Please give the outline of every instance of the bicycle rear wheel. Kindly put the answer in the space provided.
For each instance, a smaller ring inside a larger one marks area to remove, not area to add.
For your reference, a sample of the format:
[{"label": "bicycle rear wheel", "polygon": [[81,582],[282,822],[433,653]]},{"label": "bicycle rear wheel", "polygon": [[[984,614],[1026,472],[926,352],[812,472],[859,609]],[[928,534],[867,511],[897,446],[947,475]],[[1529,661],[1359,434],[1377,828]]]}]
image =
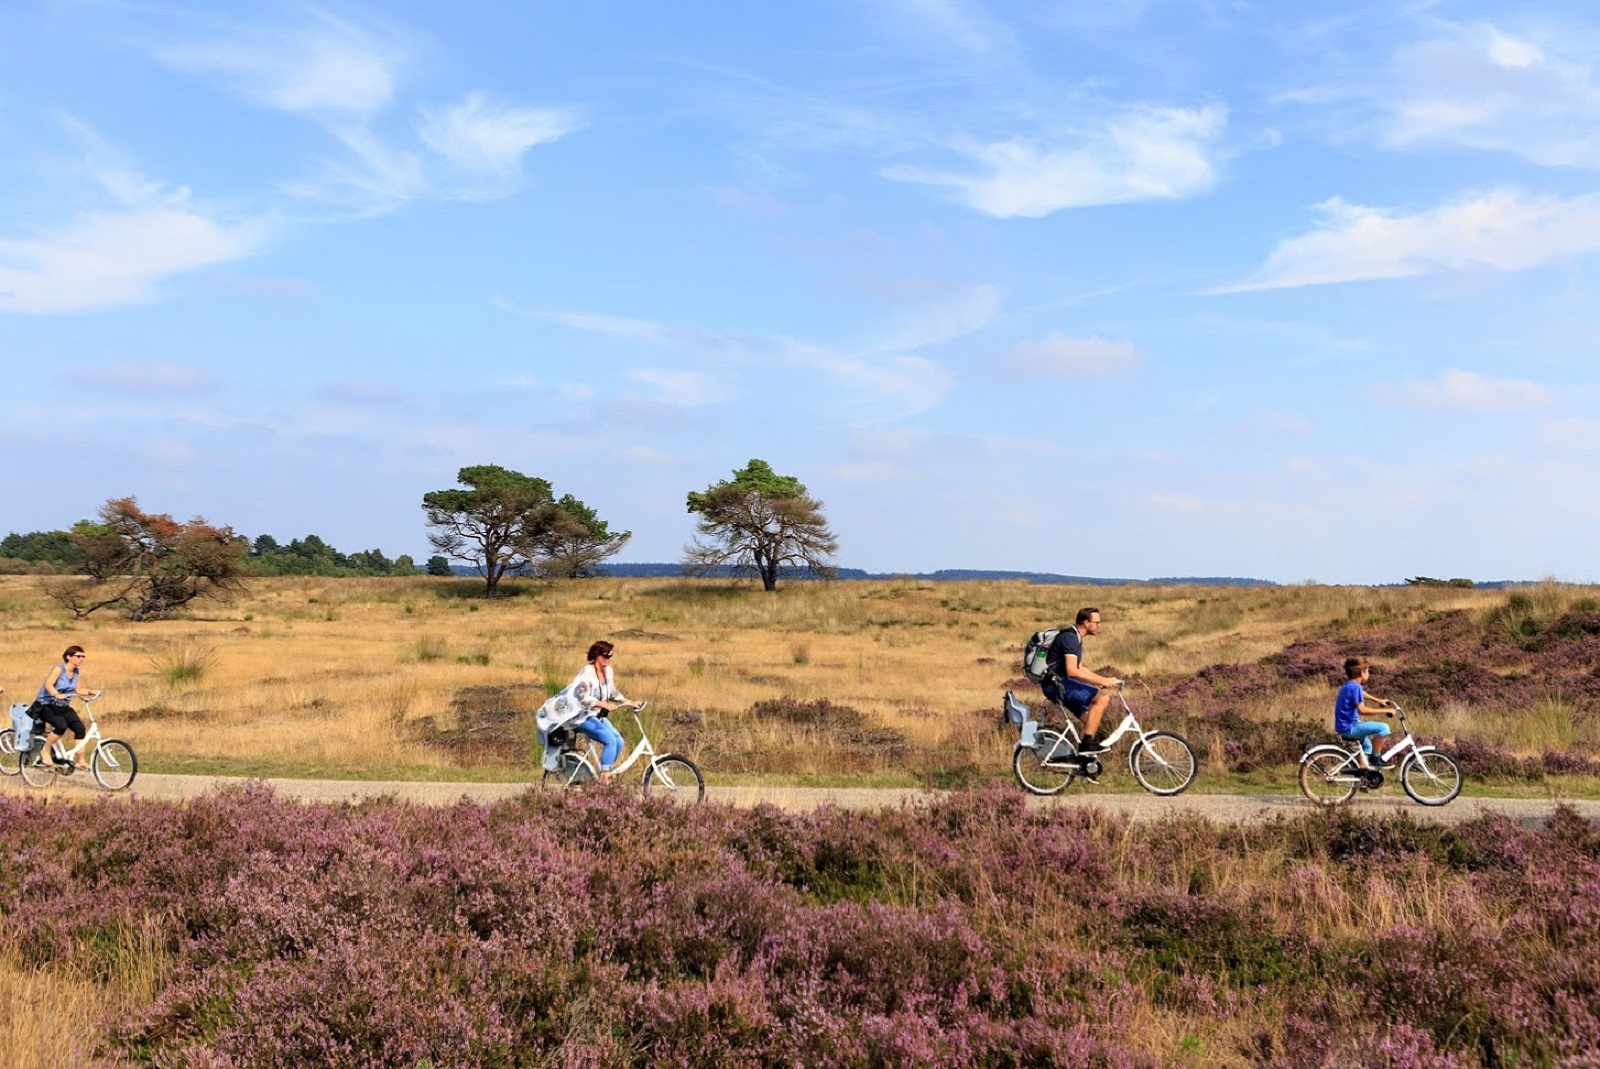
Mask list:
[{"label": "bicycle rear wheel", "polygon": [[[1013,753],[1013,770],[1019,785],[1031,793],[1039,795],[1055,795],[1067,787],[1080,769],[1071,761],[1075,755],[1075,747],[1062,733],[1048,729],[1042,729],[1037,732],[1035,746],[1029,747],[1018,744]],[[1048,764],[1040,755],[1051,757]]]},{"label": "bicycle rear wheel", "polygon": [[1363,778],[1350,753],[1339,747],[1325,746],[1311,751],[1302,761],[1299,773],[1300,788],[1307,799],[1320,806],[1332,807],[1346,803],[1353,797]]},{"label": "bicycle rear wheel", "polygon": [[137,774],[138,765],[136,756],[130,745],[120,740],[110,739],[101,741],[95,750],[90,763],[95,780],[104,788],[112,791],[128,789]]},{"label": "bicycle rear wheel", "polygon": [[46,750],[42,748],[35,752],[25,750],[19,751],[10,759],[17,762],[22,780],[31,787],[46,787],[52,785],[56,777],[56,773]]},{"label": "bicycle rear wheel", "polygon": [[593,782],[595,778],[593,770],[576,752],[566,752],[561,755],[557,769],[553,771],[546,770],[541,780],[541,787],[552,788],[574,787]]},{"label": "bicycle rear wheel", "polygon": [[1417,803],[1427,806],[1443,806],[1459,795],[1463,782],[1459,765],[1452,757],[1437,751],[1415,752],[1403,762],[1400,771],[1400,779],[1405,792]]},{"label": "bicycle rear wheel", "polygon": [[1171,796],[1179,794],[1192,784],[1196,776],[1197,764],[1195,754],[1186,739],[1172,732],[1160,731],[1146,736],[1136,744],[1130,754],[1130,763],[1134,777],[1144,789],[1157,796]]},{"label": "bicycle rear wheel", "polygon": [[643,785],[644,792],[651,797],[663,797],[687,805],[695,804],[703,800],[705,789],[703,776],[695,764],[687,758],[673,754],[665,754],[654,759],[646,769]]},{"label": "bicycle rear wheel", "polygon": [[19,771],[19,764],[13,759],[15,754],[15,730],[9,727],[0,732],[0,773],[7,775],[17,775]]}]

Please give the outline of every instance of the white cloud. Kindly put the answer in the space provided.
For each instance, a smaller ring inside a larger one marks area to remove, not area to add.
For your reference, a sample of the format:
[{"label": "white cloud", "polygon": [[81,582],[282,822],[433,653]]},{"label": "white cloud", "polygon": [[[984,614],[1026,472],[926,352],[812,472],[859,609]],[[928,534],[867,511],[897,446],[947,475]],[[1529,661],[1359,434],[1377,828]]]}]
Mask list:
[{"label": "white cloud", "polygon": [[1155,511],[1191,515],[1209,511],[1215,507],[1213,503],[1200,498],[1190,496],[1153,494],[1143,497],[1146,504]]},{"label": "white cloud", "polygon": [[616,316],[523,309],[509,301],[495,300],[496,305],[511,314],[554,322],[579,330],[652,342],[681,350],[721,367],[780,367],[819,374],[819,381],[854,391],[874,402],[883,416],[923,411],[935,404],[949,388],[951,374],[927,359],[902,353],[885,354],[881,349],[847,350],[781,337],[768,339]]},{"label": "white cloud", "polygon": [[1554,394],[1548,388],[1529,381],[1496,379],[1472,372],[1447,368],[1436,381],[1407,380],[1397,384],[1380,384],[1375,391],[1375,398],[1381,403],[1396,406],[1471,412],[1515,412],[1545,407],[1554,401]]},{"label": "white cloud", "polygon": [[1390,144],[1400,146],[1431,140],[1449,141],[1479,149],[1512,153],[1544,165],[1600,168],[1600,83],[1596,79],[1591,55],[1579,52],[1570,40],[1536,41],[1510,34],[1490,23],[1448,25],[1444,34],[1407,49],[1396,58],[1391,79],[1365,89],[1386,113],[1384,136]]},{"label": "white cloud", "polygon": [[160,394],[192,394],[213,391],[216,386],[214,379],[204,370],[183,362],[167,360],[150,361],[122,361],[104,367],[84,369],[73,373],[73,381],[90,388],[99,388],[121,393]]},{"label": "white cloud", "polygon": [[1010,30],[987,15],[980,7],[955,0],[884,0],[887,7],[901,14],[918,29],[955,49],[981,55],[1009,49],[1015,39]]},{"label": "white cloud", "polygon": [[1031,377],[1040,376],[1075,379],[1109,377],[1130,372],[1142,362],[1144,356],[1133,343],[1126,341],[1111,341],[1097,337],[1073,338],[1057,332],[1052,332],[1041,341],[1020,344],[1001,362],[1008,370]]},{"label": "white cloud", "polygon": [[452,167],[468,175],[507,181],[520,179],[522,158],[531,147],[561,138],[577,126],[575,117],[567,111],[553,108],[520,107],[490,102],[483,93],[473,93],[460,103],[439,110],[423,108],[419,133],[424,143]]},{"label": "white cloud", "polygon": [[1516,271],[1600,250],[1600,194],[1569,198],[1528,196],[1511,189],[1473,196],[1408,216],[1335,198],[1315,207],[1321,223],[1308,233],[1282,241],[1254,274],[1242,282],[1210,291],[1220,293],[1417,276],[1439,272],[1478,269]]},{"label": "white cloud", "polygon": [[641,369],[631,373],[630,377],[637,381],[647,383],[657,388],[667,403],[685,407],[695,407],[724,401],[736,396],[737,391],[722,377],[694,371],[667,369]]},{"label": "white cloud", "polygon": [[487,199],[508,196],[520,186],[523,157],[530,148],[563,137],[578,125],[567,110],[495,102],[482,92],[471,93],[453,105],[418,107],[415,133],[421,144],[396,144],[376,131],[381,116],[395,102],[408,61],[408,47],[397,32],[315,13],[299,26],[243,26],[225,38],[171,47],[157,54],[168,65],[213,80],[256,105],[313,120],[342,145],[349,156],[323,160],[317,177],[284,182],[282,189],[294,196],[341,206],[360,215],[378,214],[420,198]]},{"label": "white cloud", "polygon": [[378,408],[402,407],[408,403],[407,395],[399,388],[389,383],[369,380],[342,380],[328,383],[322,386],[318,392],[324,399],[343,405]]},{"label": "white cloud", "polygon": [[184,273],[250,256],[265,244],[265,228],[251,222],[230,226],[202,214],[177,198],[165,204],[148,205],[125,212],[93,212],[58,230],[37,238],[0,241],[0,312],[59,314],[146,303],[164,296],[164,283]]},{"label": "white cloud", "polygon": [[1226,110],[1217,106],[1187,109],[1143,105],[1121,108],[1097,123],[1042,140],[1019,138],[985,144],[960,144],[951,146],[978,165],[978,173],[961,174],[901,166],[884,172],[891,179],[953,188],[968,206],[993,218],[1040,217],[1068,208],[1137,201],[1186,198],[1210,190],[1217,180],[1214,143],[1226,124]]},{"label": "white cloud", "polygon": [[229,38],[169,47],[158,52],[158,58],[176,68],[199,75],[217,78],[235,92],[263,106],[295,114],[344,119],[370,116],[383,109],[391,101],[406,53],[396,37],[321,13],[315,13],[307,24],[291,27],[242,26]]},{"label": "white cloud", "polygon": [[978,285],[956,294],[944,295],[937,300],[900,313],[894,329],[885,341],[874,346],[877,351],[905,351],[944,343],[975,332],[992,322],[1001,304],[1002,296],[998,288],[990,285]]},{"label": "white cloud", "polygon": [[1577,418],[1555,418],[1542,421],[1536,430],[1539,441],[1549,447],[1563,451],[1600,452],[1600,424],[1593,420]]}]

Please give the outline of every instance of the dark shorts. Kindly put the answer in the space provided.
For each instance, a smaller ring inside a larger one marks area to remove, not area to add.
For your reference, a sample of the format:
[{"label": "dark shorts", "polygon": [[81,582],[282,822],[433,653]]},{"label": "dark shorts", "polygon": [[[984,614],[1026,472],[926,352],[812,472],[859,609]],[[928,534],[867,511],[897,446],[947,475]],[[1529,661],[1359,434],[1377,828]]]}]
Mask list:
[{"label": "dark shorts", "polygon": [[1061,705],[1076,714],[1081,715],[1086,712],[1099,693],[1099,688],[1082,682],[1057,677],[1045,681],[1041,687],[1046,698]]},{"label": "dark shorts", "polygon": [[37,721],[41,721],[49,726],[52,732],[57,735],[64,734],[68,729],[72,730],[76,739],[81,739],[85,733],[85,728],[80,718],[72,706],[53,702],[35,701],[27,713]]}]

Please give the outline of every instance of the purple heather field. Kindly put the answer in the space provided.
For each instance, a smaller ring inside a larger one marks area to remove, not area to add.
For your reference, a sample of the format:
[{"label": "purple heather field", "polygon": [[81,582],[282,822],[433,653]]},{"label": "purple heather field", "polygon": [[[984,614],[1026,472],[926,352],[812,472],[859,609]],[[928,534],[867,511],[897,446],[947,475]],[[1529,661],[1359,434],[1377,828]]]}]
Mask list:
[{"label": "purple heather field", "polygon": [[1134,825],[1092,811],[1028,809],[1014,790],[979,789],[888,812],[665,807],[623,790],[528,796],[492,806],[307,805],[253,787],[182,805],[132,800],[71,807],[0,797],[8,843],[0,864],[5,936],[26,967],[102,975],[130,931],[156,932],[163,972],[154,997],[105,1021],[105,1064],[200,1069],[443,1069],[447,1067],[1126,1067],[1182,1065],[1433,1067],[1594,1066],[1600,1027],[1600,829],[1564,809],[1537,830],[1488,816],[1450,827],[1338,811],[1246,828],[1186,820]]}]

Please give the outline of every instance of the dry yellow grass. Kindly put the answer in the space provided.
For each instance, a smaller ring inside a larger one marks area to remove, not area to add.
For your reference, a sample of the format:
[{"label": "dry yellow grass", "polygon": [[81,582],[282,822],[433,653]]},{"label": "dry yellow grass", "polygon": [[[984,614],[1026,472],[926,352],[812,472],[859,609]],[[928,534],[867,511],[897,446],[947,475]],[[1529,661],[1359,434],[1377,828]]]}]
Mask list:
[{"label": "dry yellow grass", "polygon": [[93,976],[55,961],[38,967],[28,964],[26,949],[0,938],[0,1046],[7,1069],[53,1069],[123,1065],[122,1059],[106,1061],[102,1028],[129,1008],[148,1004],[164,979],[165,962],[160,935],[154,927],[141,931],[121,929],[102,951]]},{"label": "dry yellow grass", "polygon": [[[790,585],[773,596],[749,585],[715,581],[606,579],[515,587],[513,596],[483,601],[469,580],[276,578],[250,581],[236,600],[202,606],[189,618],[132,625],[107,614],[76,622],[44,597],[37,577],[0,576],[0,679],[12,700],[28,700],[67,644],[87,647],[86,680],[109,691],[101,706],[105,732],[133,741],[147,770],[207,767],[266,773],[451,776],[480,761],[416,742],[418,723],[430,716],[440,728],[456,723],[451,700],[467,687],[521,687],[519,703],[535,708],[547,685],[563,685],[582,665],[586,645],[600,637],[618,643],[617,678],[624,692],[655,704],[657,744],[695,752],[714,736],[721,752],[775,755],[769,768],[792,776],[829,775],[847,752],[871,750],[871,744],[750,714],[752,704],[780,698],[834,703],[860,711],[865,726],[897,734],[926,760],[954,767],[1004,765],[1010,743],[991,729],[1002,689],[1017,680],[1020,646],[1028,632],[1069,620],[1081,605],[1098,605],[1107,623],[1088,660],[1130,674],[1186,673],[1218,661],[1249,661],[1279,649],[1305,626],[1456,608],[1490,611],[1505,602],[1505,592],[1453,588],[1037,586],[1018,581],[872,581]],[[1271,716],[1322,722],[1327,694],[1310,687],[1303,700],[1270,711]],[[528,769],[528,744],[521,740],[488,764],[501,770]],[[887,746],[859,771],[893,773],[906,752]],[[1550,585],[1535,592],[1555,607],[1595,591]],[[1551,707],[1551,731],[1563,731],[1560,707]]]}]

